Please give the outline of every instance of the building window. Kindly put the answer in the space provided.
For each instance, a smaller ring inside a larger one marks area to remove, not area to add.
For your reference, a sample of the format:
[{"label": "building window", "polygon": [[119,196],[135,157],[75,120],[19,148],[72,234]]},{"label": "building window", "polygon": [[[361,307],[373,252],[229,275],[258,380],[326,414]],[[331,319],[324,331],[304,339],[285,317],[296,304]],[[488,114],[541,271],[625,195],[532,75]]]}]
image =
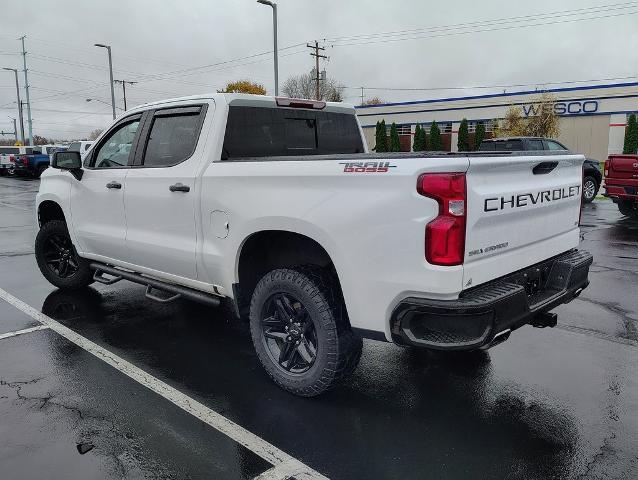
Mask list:
[{"label": "building window", "polygon": [[448,133],[452,133],[452,123],[437,123],[441,133],[443,134]]},{"label": "building window", "polygon": [[[399,135],[411,135],[411,125],[409,124],[405,124],[403,125],[396,125],[397,131]],[[388,136],[391,134],[391,125],[389,126],[386,125],[386,132]]]},{"label": "building window", "polygon": [[479,124],[483,124],[485,127],[485,131],[488,132],[492,132],[493,130],[493,122],[490,120],[486,121],[478,121],[468,122],[468,129],[469,133],[474,133],[476,132],[476,128]]}]

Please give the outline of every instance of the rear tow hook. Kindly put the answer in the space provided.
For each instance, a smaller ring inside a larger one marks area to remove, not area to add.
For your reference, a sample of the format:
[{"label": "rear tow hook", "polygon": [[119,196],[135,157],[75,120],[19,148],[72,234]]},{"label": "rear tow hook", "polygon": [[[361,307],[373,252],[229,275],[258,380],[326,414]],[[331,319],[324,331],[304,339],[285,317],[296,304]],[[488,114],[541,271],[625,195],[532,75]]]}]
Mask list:
[{"label": "rear tow hook", "polygon": [[533,327],[538,328],[544,328],[548,327],[552,328],[557,325],[557,314],[550,312],[544,312],[534,317],[530,323]]}]

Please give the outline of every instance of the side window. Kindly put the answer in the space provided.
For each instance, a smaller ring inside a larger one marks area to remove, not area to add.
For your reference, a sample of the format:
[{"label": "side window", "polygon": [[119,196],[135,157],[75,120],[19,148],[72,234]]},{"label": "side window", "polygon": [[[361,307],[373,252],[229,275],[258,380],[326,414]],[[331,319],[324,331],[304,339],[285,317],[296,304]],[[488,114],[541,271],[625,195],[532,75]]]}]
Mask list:
[{"label": "side window", "polygon": [[101,143],[97,150],[92,157],[91,166],[95,168],[114,168],[126,166],[135,136],[139,126],[140,119],[138,118],[129,122],[119,125],[116,129],[109,133],[105,140]]},{"label": "side window", "polygon": [[176,165],[188,159],[195,150],[201,128],[201,109],[189,107],[184,109],[174,109],[156,112],[150,131],[143,158],[143,166],[150,167],[168,167]]},{"label": "side window", "polygon": [[535,139],[531,139],[527,141],[528,145],[528,150],[536,151],[539,150],[543,150],[543,145],[541,140]]},{"label": "side window", "polygon": [[564,151],[567,149],[566,148],[557,142],[549,140],[544,140],[545,144],[547,150],[558,151]]}]

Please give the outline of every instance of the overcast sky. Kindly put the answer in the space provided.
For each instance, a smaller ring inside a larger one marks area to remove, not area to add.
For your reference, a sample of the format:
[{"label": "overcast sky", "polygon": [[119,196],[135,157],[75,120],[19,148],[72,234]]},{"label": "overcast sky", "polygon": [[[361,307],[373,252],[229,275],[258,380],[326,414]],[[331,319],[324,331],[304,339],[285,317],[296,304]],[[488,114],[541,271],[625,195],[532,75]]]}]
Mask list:
[{"label": "overcast sky", "polygon": [[[305,43],[317,39],[325,46],[329,61],[321,63],[327,74],[345,85],[346,102],[360,103],[360,86],[384,88],[437,88],[495,86],[500,87],[426,91],[364,90],[365,97],[378,96],[388,102],[501,91],[525,90],[553,82],[638,76],[638,3],[615,0],[538,0],[531,2],[457,0],[453,2],[350,0],[279,0],[280,84],[290,75],[308,72],[315,64]],[[272,10],[251,0],[194,0],[168,1],[136,0],[81,1],[77,0],[23,0],[3,3],[0,36],[0,67],[23,68],[18,37],[26,34],[27,55],[33,112],[34,134],[61,139],[85,138],[92,129],[107,126],[111,120],[110,101],[106,50],[92,46],[95,42],[112,45],[115,78],[140,82],[126,89],[129,106],[163,98],[215,91],[231,80],[247,78],[261,83],[273,93],[272,54],[237,60],[272,49]],[[0,131],[13,129],[9,116],[17,116],[13,73],[0,70]],[[116,105],[123,107],[121,86],[116,85]]]}]

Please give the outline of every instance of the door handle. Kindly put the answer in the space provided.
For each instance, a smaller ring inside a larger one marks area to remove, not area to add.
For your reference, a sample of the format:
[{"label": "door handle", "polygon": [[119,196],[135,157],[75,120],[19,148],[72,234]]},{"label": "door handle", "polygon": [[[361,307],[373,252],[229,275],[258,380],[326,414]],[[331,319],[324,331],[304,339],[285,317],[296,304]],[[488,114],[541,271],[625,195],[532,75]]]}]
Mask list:
[{"label": "door handle", "polygon": [[122,186],[121,183],[114,181],[112,181],[106,184],[106,186],[107,188],[112,189],[121,189]]},{"label": "door handle", "polygon": [[169,189],[172,192],[188,192],[190,191],[190,187],[181,183],[177,183],[170,186]]}]

